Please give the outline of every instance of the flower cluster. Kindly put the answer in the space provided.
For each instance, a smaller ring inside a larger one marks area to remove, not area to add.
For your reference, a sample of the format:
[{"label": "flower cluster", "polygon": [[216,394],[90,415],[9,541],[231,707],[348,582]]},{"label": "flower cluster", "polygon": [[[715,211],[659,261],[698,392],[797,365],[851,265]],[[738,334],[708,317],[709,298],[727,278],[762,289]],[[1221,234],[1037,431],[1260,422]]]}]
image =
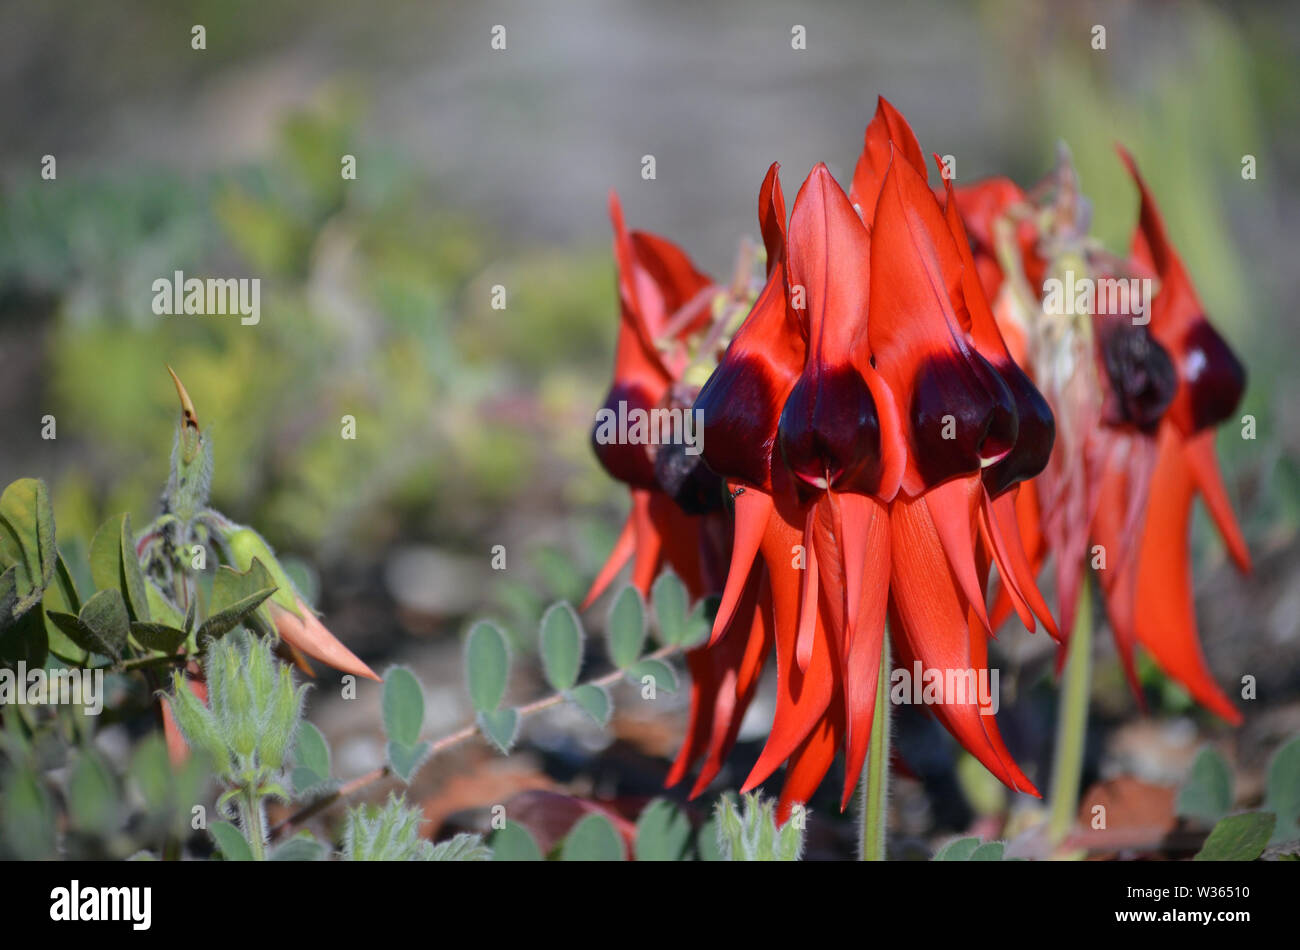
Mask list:
[{"label": "flower cluster", "polygon": [[[1184,686],[1197,701],[1235,725],[1241,715],[1212,680],[1199,644],[1192,595],[1189,537],[1192,500],[1200,494],[1239,569],[1249,571],[1251,561],[1220,475],[1214,447],[1214,428],[1234,414],[1244,389],[1246,371],[1210,322],[1167,232],[1161,214],[1132,157],[1121,148],[1119,155],[1138,187],[1141,205],[1128,257],[1117,260],[1087,237],[1088,209],[1066,154],[1048,179],[1028,194],[1007,179],[994,179],[956,190],[957,204],[973,237],[977,264],[1003,333],[1019,361],[1048,396],[1060,423],[1060,440],[1044,473],[1020,492],[1018,512],[1023,541],[1035,570],[1053,555],[1062,630],[1072,630],[1086,565],[1095,568],[1122,664],[1140,701],[1133,647],[1140,643],[1166,673]],[[995,623],[1010,609],[1001,591],[992,606]]]},{"label": "flower cluster", "polygon": [[[844,749],[843,805],[851,796],[867,754],[882,667],[892,656],[910,671],[987,675],[988,640],[1012,611],[1025,626],[1064,640],[1036,580],[1047,556],[1054,555],[1064,631],[1071,625],[1089,538],[1115,552],[1101,583],[1127,665],[1136,639],[1211,709],[1233,715],[1205,672],[1195,637],[1187,562],[1187,519],[1192,493],[1201,492],[1242,565],[1246,556],[1214,464],[1211,427],[1233,411],[1243,383],[1241,369],[1204,317],[1144,185],[1142,219],[1130,259],[1120,261],[1064,237],[1059,222],[1086,218],[1066,164],[1053,188],[1028,196],[1005,178],[955,190],[936,155],[940,184],[932,188],[921,147],[903,116],[881,98],[847,193],[822,163],[811,169],[788,213],[776,163],[771,166],[757,200],[767,270],[747,315],[722,350],[717,287],[665,239],[625,230],[616,200],[612,206],[622,314],[613,386],[606,406],[691,410],[702,424],[701,455],[644,440],[593,441],[604,468],[632,489],[633,514],[587,599],[589,605],[628,561],[642,592],[666,564],[680,574],[694,597],[721,594],[711,638],[687,657],[693,681],[688,733],[668,778],[672,785],[703,760],[692,794],[701,793],[720,771],[770,656],[776,661],[777,705],[767,742],[741,790],[749,791],[786,765],[779,817],[810,796]],[[930,710],[968,751],[1012,789],[1039,794],[1008,752],[990,711],[973,691],[937,695]],[[1090,277],[1149,275],[1159,291],[1134,290],[1062,323],[1043,288],[1082,248]],[[717,362],[700,388],[692,386],[692,368]]]}]

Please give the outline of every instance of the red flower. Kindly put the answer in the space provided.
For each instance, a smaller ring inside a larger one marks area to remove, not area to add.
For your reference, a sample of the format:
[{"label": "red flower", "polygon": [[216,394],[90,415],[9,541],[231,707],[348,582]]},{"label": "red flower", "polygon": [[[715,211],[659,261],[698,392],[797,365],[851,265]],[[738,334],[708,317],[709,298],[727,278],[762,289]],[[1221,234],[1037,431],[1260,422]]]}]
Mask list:
[{"label": "red flower", "polygon": [[[1167,237],[1159,211],[1127,152],[1120,154],[1138,184],[1143,202],[1129,260],[1116,260],[1088,243],[1073,171],[1064,159],[1048,192],[1049,204],[1033,203],[1004,179],[957,191],[958,206],[975,239],[975,252],[1012,270],[999,275],[995,311],[1003,333],[1019,342],[1017,357],[1046,392],[1063,424],[1063,434],[1043,475],[1022,490],[1016,513],[1033,572],[1054,555],[1062,629],[1071,629],[1090,545],[1099,546],[1106,560],[1099,581],[1124,668],[1140,700],[1133,654],[1138,642],[1202,704],[1234,723],[1241,717],[1210,677],[1198,641],[1192,599],[1188,536],[1191,499],[1201,493],[1238,566],[1248,571],[1249,557],[1222,484],[1213,449],[1213,427],[1233,414],[1244,387],[1244,369],[1208,321],[1182,264]],[[1090,278],[1157,277],[1159,290],[1151,301],[1122,297],[1115,308],[1098,293],[1096,306],[1072,320],[1045,307],[1037,290],[1054,265],[1044,257],[1052,246],[1080,249]],[[1010,599],[1000,590],[991,613],[995,627],[1011,609]],[[1149,323],[1132,319],[1133,304],[1144,304]],[[1047,235],[1025,227],[1030,220],[1047,222]]]},{"label": "red flower", "polygon": [[[725,569],[726,535],[720,480],[680,444],[649,444],[645,439],[602,441],[599,422],[593,432],[593,449],[610,476],[629,485],[633,508],[611,553],[582,604],[584,610],[593,603],[629,561],[633,561],[633,582],[644,594],[665,564],[672,566],[695,599],[717,589]],[[620,320],[613,382],[603,409],[616,416],[659,409],[688,410],[695,391],[682,384],[681,376],[691,361],[691,339],[711,323],[711,304],[718,289],[710,278],[699,272],[680,248],[661,237],[638,231],[626,232],[618,196],[610,194],[610,214],[615,233],[614,251],[618,269]]]},{"label": "red flower", "polygon": [[[717,658],[669,781],[679,779],[695,758],[706,756],[695,794],[711,781],[731,743],[771,640],[775,640],[778,678],[777,708],[769,739],[743,790],[751,789],[787,762],[780,816],[813,793],[842,744],[848,757],[842,802],[850,798],[865,757],[875,702],[886,614],[900,659],[928,670],[984,669],[989,628],[983,596],[990,559],[1011,579],[1032,630],[1034,611],[1053,626],[998,498],[1041,469],[1052,445],[1053,423],[1045,402],[1007,354],[981,289],[955,209],[947,216],[927,187],[921,151],[902,116],[881,99],[847,197],[823,164],[815,167],[797,195],[787,231],[783,196],[774,164],[760,191],[759,218],[768,254],[769,281],[694,405],[703,412],[705,461],[726,480],[735,509],[734,552],[707,654]],[[975,702],[946,697],[933,711],[962,744],[1011,787],[1038,794],[1007,753],[994,723]]]}]

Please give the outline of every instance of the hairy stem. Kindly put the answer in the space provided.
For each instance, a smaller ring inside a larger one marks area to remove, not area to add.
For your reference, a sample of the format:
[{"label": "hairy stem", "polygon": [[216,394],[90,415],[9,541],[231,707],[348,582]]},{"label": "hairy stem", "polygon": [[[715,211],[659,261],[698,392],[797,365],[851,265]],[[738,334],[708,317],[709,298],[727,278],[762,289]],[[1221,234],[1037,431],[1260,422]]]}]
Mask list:
[{"label": "hairy stem", "polygon": [[1054,847],[1064,841],[1074,824],[1077,811],[1085,745],[1091,676],[1092,609],[1091,586],[1086,572],[1079,597],[1074,627],[1070,634],[1062,688],[1059,698],[1057,732],[1050,793],[1049,824],[1049,837]]},{"label": "hairy stem", "polygon": [[862,861],[885,861],[886,855],[890,742],[890,705],[888,685],[891,671],[891,661],[888,629],[882,639],[881,657],[866,767],[861,783],[862,797],[860,824],[859,856]]},{"label": "hairy stem", "polygon": [[239,807],[244,833],[249,842],[254,860],[262,861],[266,860],[266,835],[261,804],[254,788],[250,785],[239,798]]}]

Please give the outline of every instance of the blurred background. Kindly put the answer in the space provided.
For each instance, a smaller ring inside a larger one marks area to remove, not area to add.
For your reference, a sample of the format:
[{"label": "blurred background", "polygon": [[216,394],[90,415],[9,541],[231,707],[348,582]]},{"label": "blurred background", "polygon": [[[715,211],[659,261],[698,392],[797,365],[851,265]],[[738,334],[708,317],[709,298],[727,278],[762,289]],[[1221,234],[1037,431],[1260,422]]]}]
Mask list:
[{"label": "blurred background", "polygon": [[[580,598],[625,517],[625,492],[603,475],[587,446],[592,416],[609,381],[617,314],[606,200],[617,188],[630,226],[668,235],[715,277],[728,274],[740,239],[754,234],[757,189],[770,162],[781,161],[789,194],[818,160],[847,183],[878,93],[906,114],[926,150],[955,155],[958,181],[1005,173],[1028,186],[1050,169],[1058,140],[1072,149],[1102,240],[1122,252],[1135,218],[1136,196],[1113,151],[1123,141],[1141,162],[1211,316],[1251,372],[1244,411],[1259,420],[1255,442],[1226,425],[1219,452],[1258,567],[1252,579],[1237,578],[1197,512],[1197,573],[1203,638],[1221,683],[1252,670],[1261,692],[1238,734],[1219,729],[1148,668],[1153,717],[1139,720],[1104,637],[1099,637],[1099,715],[1089,774],[1177,780],[1206,736],[1224,743],[1249,780],[1282,736],[1300,731],[1300,381],[1300,274],[1293,251],[1300,165],[1300,8],[1272,4],[1132,3],[526,2],[285,2],[126,0],[112,4],[10,1],[0,6],[0,482],[31,474],[51,484],[61,539],[88,538],[102,518],[125,509],[147,521],[165,478],[176,404],[164,363],[177,368],[216,444],[215,504],[296,559],[332,629],[373,665],[409,661],[433,687],[429,728],[451,730],[470,716],[459,679],[458,638],[468,615],[496,616],[526,650],[546,602]],[[466,748],[423,772],[426,810],[437,823],[526,787],[608,797],[654,794],[682,732],[684,696],[654,704],[624,702],[610,734],[556,714],[537,718],[519,757]],[[943,733],[919,717],[900,726],[915,781],[898,808],[903,834],[965,827],[1003,800],[954,754]],[[1046,644],[1008,632],[1003,639],[1003,732],[1030,774],[1046,781],[1053,698]],[[252,328],[231,317],[158,317],[151,311],[152,282],[181,269],[188,276],[260,277],[262,320]],[[312,716],[334,739],[344,777],[381,762],[377,710],[335,703],[325,688],[314,694]],[[735,787],[758,751],[772,707],[759,701],[722,787]],[[511,696],[519,702],[539,694],[525,671]],[[506,545],[509,570],[490,570],[491,547]],[[342,415],[356,416],[356,441],[339,438]],[[342,155],[356,156],[356,181],[340,178]],[[56,156],[57,180],[41,180],[42,156]],[[41,439],[44,414],[56,416],[57,440]],[[192,25],[206,27],[206,50],[191,49]],[[1106,26],[1106,50],[1092,49],[1092,25]],[[1257,179],[1242,180],[1243,155],[1256,157]],[[839,825],[830,821],[821,845],[835,851]],[[806,28],[806,50],[791,49],[793,26]],[[506,49],[490,48],[493,26],[505,26]],[[490,307],[496,284],[507,288],[506,309]],[[656,179],[641,178],[644,155],[655,156]]]}]

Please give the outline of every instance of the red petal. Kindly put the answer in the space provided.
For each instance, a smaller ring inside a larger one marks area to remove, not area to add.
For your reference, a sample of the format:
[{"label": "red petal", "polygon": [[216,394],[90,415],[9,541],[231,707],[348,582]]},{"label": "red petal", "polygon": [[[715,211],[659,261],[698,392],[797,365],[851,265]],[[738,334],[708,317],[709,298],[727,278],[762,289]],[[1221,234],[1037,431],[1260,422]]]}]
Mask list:
[{"label": "red petal", "polygon": [[635,517],[630,513],[611,552],[592,584],[579,609],[584,612],[602,595],[609,585],[633,556],[636,545]]},{"label": "red petal", "polygon": [[1184,685],[1197,701],[1233,724],[1240,724],[1242,716],[1216,684],[1208,668],[1199,643],[1195,618],[1189,548],[1189,519],[1195,484],[1177,429],[1170,425],[1163,425],[1158,438],[1159,452],[1151,490],[1139,557],[1137,589],[1143,593],[1136,606],[1136,636],[1166,673]]},{"label": "red petal", "polygon": [[[974,669],[979,656],[972,654],[967,601],[951,573],[926,496],[911,500],[899,497],[890,509],[892,544],[891,594],[894,641],[905,664],[920,660],[923,670],[956,671]],[[1038,795],[1037,791],[1001,746],[994,723],[982,714],[977,702],[962,703],[948,702],[934,705],[930,709],[964,747],[1010,788]]]},{"label": "red petal", "polygon": [[913,167],[924,179],[926,175],[924,156],[914,133],[904,117],[884,97],[879,97],[876,112],[865,131],[863,150],[856,165],[849,194],[850,201],[857,206],[864,222],[871,226],[880,190],[893,154],[897,153]]},{"label": "red petal", "polygon": [[770,519],[762,550],[770,580],[774,611],[777,669],[777,695],[774,719],[766,745],[741,790],[748,791],[765,781],[780,764],[787,759],[819,723],[831,702],[837,660],[831,656],[828,638],[819,621],[813,640],[813,650],[805,671],[800,669],[795,658],[799,623],[800,591],[804,572],[793,565],[795,546],[803,543],[804,513],[796,508],[788,508],[778,503],[775,516]]},{"label": "red petal", "polygon": [[1184,459],[1190,467],[1196,486],[1222,537],[1231,556],[1241,571],[1249,573],[1252,568],[1250,555],[1222,481],[1215,451],[1215,433],[1211,430],[1206,430],[1184,441],[1183,446]]}]

